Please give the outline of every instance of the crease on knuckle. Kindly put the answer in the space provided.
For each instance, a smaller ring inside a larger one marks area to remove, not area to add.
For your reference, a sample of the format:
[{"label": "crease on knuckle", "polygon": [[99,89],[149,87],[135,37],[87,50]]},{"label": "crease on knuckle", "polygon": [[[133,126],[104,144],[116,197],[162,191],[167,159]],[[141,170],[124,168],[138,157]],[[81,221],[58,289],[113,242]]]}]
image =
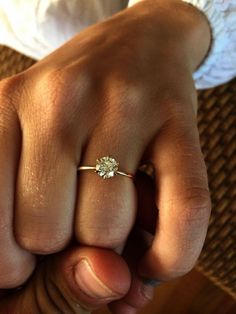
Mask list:
[{"label": "crease on knuckle", "polygon": [[178,106],[179,104],[192,102],[197,100],[197,93],[192,75],[187,70],[187,72],[183,69],[182,65],[176,68],[173,64],[173,67],[180,78],[177,82],[173,75],[173,71],[168,73],[168,76],[164,75],[163,79],[160,83],[159,88],[159,101],[166,104],[171,106],[176,105]]},{"label": "crease on knuckle", "polygon": [[165,112],[166,119],[164,120],[163,124],[163,128],[167,129],[168,128],[173,130],[174,128],[183,129],[181,128],[186,129],[185,125],[189,125],[196,121],[195,109],[196,105],[195,104],[195,100],[190,97],[182,96],[183,95],[177,96],[169,96],[165,98],[160,101]]},{"label": "crease on knuckle", "polygon": [[206,188],[197,186],[195,187],[191,187],[187,190],[187,194],[185,198],[187,211],[186,212],[186,217],[188,221],[197,221],[195,220],[202,221],[202,222],[206,220],[206,217],[208,217],[210,213],[211,209],[211,202],[209,190]]},{"label": "crease on knuckle", "polygon": [[[70,237],[68,236],[62,235],[50,237],[51,236],[47,234],[44,238],[36,236],[27,236],[21,235],[17,237],[17,241],[20,246],[24,249],[30,252],[38,254],[50,254],[58,252],[65,248],[68,243],[70,239]],[[50,238],[50,241],[47,240]]]},{"label": "crease on knuckle", "polygon": [[84,232],[83,233],[81,229],[77,234],[77,240],[81,243],[85,245],[99,246],[100,247],[112,249],[116,248],[123,244],[124,240],[125,240],[123,236],[120,234],[124,235],[124,230],[122,228],[118,228],[103,226],[90,227],[86,226],[86,231]]},{"label": "crease on knuckle", "polygon": [[191,187],[184,191],[184,196],[173,197],[166,201],[165,203],[167,207],[167,212],[178,212],[175,219],[179,226],[183,225],[189,227],[190,229],[192,225],[196,228],[197,225],[202,226],[208,224],[210,216],[211,210],[211,201],[209,191],[207,188],[199,187]]}]

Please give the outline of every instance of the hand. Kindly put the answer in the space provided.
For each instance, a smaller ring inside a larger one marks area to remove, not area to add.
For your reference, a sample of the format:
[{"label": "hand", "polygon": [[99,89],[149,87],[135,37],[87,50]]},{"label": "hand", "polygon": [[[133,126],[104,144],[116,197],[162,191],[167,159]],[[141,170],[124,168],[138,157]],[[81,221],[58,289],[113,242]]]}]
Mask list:
[{"label": "hand", "polygon": [[[54,314],[59,313],[72,314],[76,313],[81,314],[89,313],[107,303],[120,298],[128,292],[130,285],[130,274],[127,265],[119,255],[110,250],[96,248],[76,247],[74,246],[61,253],[50,255],[43,259],[38,265],[34,273],[23,289],[3,295],[0,300],[0,312],[6,314]],[[115,266],[116,272],[113,271]]]},{"label": "hand", "polygon": [[[147,236],[138,229],[132,232],[125,249],[124,256],[127,261],[132,272],[132,289],[130,289],[131,278],[129,269],[123,259],[111,250],[87,247],[80,247],[73,245],[65,251],[60,253],[49,255],[39,262],[31,278],[19,289],[2,291],[0,297],[0,303],[1,313],[8,314],[42,314],[61,313],[70,314],[74,313],[83,314],[88,313],[108,303],[112,313],[123,314],[134,313],[150,301],[153,295],[153,288],[142,283],[135,273],[136,269],[137,258],[141,255],[146,248]],[[135,246],[138,240],[139,247]],[[89,265],[90,269],[85,269]]]},{"label": "hand", "polygon": [[[135,173],[140,163],[150,161],[155,167],[155,200],[159,213],[153,244],[140,261],[139,272],[149,278],[167,280],[186,273],[193,267],[200,252],[205,238],[210,212],[210,202],[205,165],[200,148],[196,119],[197,102],[192,73],[206,55],[210,41],[210,31],[204,17],[188,5],[174,1],[145,1],[85,30],[62,47],[26,71],[1,83],[0,146],[1,153],[0,172],[0,207],[2,219],[0,260],[1,288],[14,287],[25,281],[35,267],[35,259],[31,253],[48,254],[57,252],[66,247],[74,235],[81,244],[99,246],[121,252],[135,220],[137,208],[137,193],[133,181],[120,176],[106,181],[89,171],[77,173],[77,165],[94,165],[96,158],[111,154],[119,162],[122,170]],[[7,278],[6,273],[13,275]],[[13,203],[15,207],[13,218]]]}]

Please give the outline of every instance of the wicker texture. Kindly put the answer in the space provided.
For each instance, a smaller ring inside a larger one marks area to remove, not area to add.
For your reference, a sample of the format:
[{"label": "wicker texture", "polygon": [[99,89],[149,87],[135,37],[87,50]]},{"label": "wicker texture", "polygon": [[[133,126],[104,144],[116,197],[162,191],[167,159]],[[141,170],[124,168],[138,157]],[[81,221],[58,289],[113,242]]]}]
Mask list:
[{"label": "wicker texture", "polygon": [[[196,267],[217,285],[226,291],[236,299],[236,79],[234,81],[216,88],[199,92],[199,113],[198,118],[201,144],[208,170],[209,182],[212,198],[213,208],[206,240],[204,247]],[[0,46],[0,79],[4,77],[12,75],[25,69],[36,62],[6,47]]]},{"label": "wicker texture", "polygon": [[197,268],[218,285],[224,289],[236,299],[236,79],[229,83],[215,88],[199,92],[199,114],[198,116],[201,144],[208,170],[209,184],[211,192],[213,208],[206,240],[202,253],[198,262]]},{"label": "wicker texture", "polygon": [[10,76],[14,75],[14,74],[18,73],[31,66],[35,61],[11,49],[7,47],[3,46],[0,45],[0,79]]}]

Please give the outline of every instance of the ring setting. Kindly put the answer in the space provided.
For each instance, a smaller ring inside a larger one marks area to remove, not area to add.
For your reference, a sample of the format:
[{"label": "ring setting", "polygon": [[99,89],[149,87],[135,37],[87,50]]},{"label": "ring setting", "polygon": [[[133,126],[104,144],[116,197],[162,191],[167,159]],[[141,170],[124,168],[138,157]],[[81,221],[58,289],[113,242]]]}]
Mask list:
[{"label": "ring setting", "polygon": [[120,175],[125,176],[131,178],[135,177],[133,176],[135,175],[121,171],[119,171],[119,164],[113,157],[109,156],[105,156],[96,160],[96,165],[94,166],[80,166],[79,165],[78,170],[95,170],[95,174],[96,173],[101,177],[104,179],[108,179],[113,177],[116,175]]}]

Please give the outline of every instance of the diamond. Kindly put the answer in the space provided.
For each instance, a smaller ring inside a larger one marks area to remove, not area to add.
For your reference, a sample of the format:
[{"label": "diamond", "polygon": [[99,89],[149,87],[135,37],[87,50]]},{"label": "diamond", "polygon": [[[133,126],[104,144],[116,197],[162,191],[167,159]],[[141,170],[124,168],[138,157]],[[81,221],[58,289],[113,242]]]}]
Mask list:
[{"label": "diamond", "polygon": [[118,170],[118,165],[119,165],[114,158],[107,156],[96,160],[97,164],[96,163],[96,168],[95,172],[98,173],[99,176],[103,177],[103,179],[107,179],[112,177],[116,175]]}]

